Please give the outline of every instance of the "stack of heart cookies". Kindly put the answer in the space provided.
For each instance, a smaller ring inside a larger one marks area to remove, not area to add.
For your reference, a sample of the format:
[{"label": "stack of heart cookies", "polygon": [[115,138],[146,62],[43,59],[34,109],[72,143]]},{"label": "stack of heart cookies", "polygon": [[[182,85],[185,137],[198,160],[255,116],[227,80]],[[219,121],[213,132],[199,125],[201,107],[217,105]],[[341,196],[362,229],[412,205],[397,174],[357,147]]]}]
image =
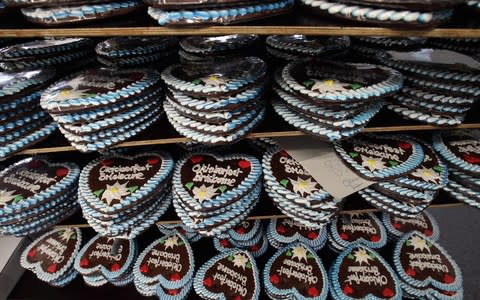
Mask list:
[{"label": "stack of heart cookies", "polygon": [[100,63],[108,67],[117,67],[121,68],[145,66],[158,66],[159,68],[166,65],[166,61],[170,64],[175,60],[177,49],[178,40],[173,37],[139,37],[130,36],[126,37],[113,37],[97,44],[95,48],[97,59]]},{"label": "stack of heart cookies", "polygon": [[20,257],[20,265],[24,268],[31,271],[41,280],[46,282],[50,285],[56,287],[64,287],[77,277],[77,272],[73,266],[74,260],[82,244],[82,234],[80,229],[72,227],[68,228],[59,228],[51,230],[34,240],[23,252]]},{"label": "stack of heart cookies", "polygon": [[473,58],[476,54],[478,59],[480,43],[480,38],[428,38],[428,45],[435,49],[443,49],[461,53],[472,56]]},{"label": "stack of heart cookies", "polygon": [[457,264],[444,248],[437,243],[418,232],[411,232],[400,239],[396,244],[393,257],[393,265],[398,275],[403,292],[405,298],[414,299],[463,299],[463,281],[461,271]]},{"label": "stack of heart cookies", "polygon": [[214,246],[218,251],[223,252],[229,251],[233,248],[248,250],[256,258],[262,256],[268,250],[268,241],[264,232],[262,222],[259,220],[245,220],[235,227],[229,230],[226,234],[220,235],[213,239]]},{"label": "stack of heart cookies", "polygon": [[320,184],[293,158],[284,150],[279,147],[271,147],[265,153],[262,160],[265,190],[276,206],[280,211],[299,223],[311,228],[319,228],[328,223],[336,217],[341,208],[342,200],[335,198],[322,188]]},{"label": "stack of heart cookies", "polygon": [[55,71],[50,69],[19,72],[0,72],[0,159],[7,157],[45,139],[49,135],[54,132],[57,128],[55,124],[49,117],[47,113],[42,110],[39,104],[41,92],[54,77]]},{"label": "stack of heart cookies", "polygon": [[448,184],[444,189],[453,197],[458,200],[477,208],[480,208],[480,130],[457,130],[439,133],[436,133],[433,138],[433,146],[437,153],[449,164],[449,180]]},{"label": "stack of heart cookies", "polygon": [[265,62],[255,57],[246,57],[212,65],[207,63],[201,64],[196,63],[172,65],[162,72],[162,78],[168,87],[167,94],[167,100],[163,105],[169,121],[179,133],[195,141],[208,144],[223,144],[232,143],[244,137],[262,120],[265,113],[265,108],[261,98],[264,90],[264,84],[267,68]]},{"label": "stack of heart cookies", "polygon": [[270,219],[266,233],[270,245],[278,249],[285,247],[294,242],[301,242],[318,251],[324,247],[327,241],[327,232],[326,227],[318,228],[310,228],[305,226],[301,223],[295,221],[289,218],[282,217],[280,218]]},{"label": "stack of heart cookies", "polygon": [[6,46],[0,50],[0,68],[7,71],[30,70],[49,67],[57,69],[58,73],[63,73],[75,70],[88,64],[94,61],[92,57],[94,43],[91,39],[85,38],[49,38],[38,40]]},{"label": "stack of heart cookies", "polygon": [[255,55],[258,51],[257,47],[260,41],[260,37],[257,35],[251,34],[249,35],[236,35],[214,36],[192,36],[184,38],[180,42],[179,56],[182,63],[197,62],[209,62],[214,63],[220,61],[227,61],[239,57],[245,57]]},{"label": "stack of heart cookies", "polygon": [[429,28],[434,27],[449,20],[453,13],[453,7],[464,2],[464,0],[435,0],[421,1],[407,0],[403,1],[395,0],[386,0],[382,1],[370,0],[345,0],[341,1],[325,0],[299,0],[300,4],[309,12],[334,17],[345,20],[377,25],[384,27],[421,28]]},{"label": "stack of heart cookies", "polygon": [[99,287],[109,283],[115,286],[122,287],[132,283],[134,276],[132,271],[137,255],[137,242],[133,239],[118,239],[97,235],[91,239],[88,243],[84,245],[76,257],[74,263],[74,267],[78,273],[82,275],[86,285],[92,287]]},{"label": "stack of heart cookies", "polygon": [[174,223],[158,224],[157,222],[157,227],[160,232],[165,235],[169,235],[175,233],[179,233],[189,241],[190,243],[194,243],[200,241],[203,237],[194,230],[188,227],[181,223]]},{"label": "stack of heart cookies", "polygon": [[178,216],[186,226],[192,228],[202,235],[213,236],[225,233],[243,221],[255,206],[259,198],[262,188],[261,176],[262,170],[260,162],[255,158],[251,156],[240,154],[223,155],[222,156],[202,152],[189,154],[177,162],[173,177],[173,203]]},{"label": "stack of heart cookies", "polygon": [[330,249],[336,252],[341,252],[347,247],[355,243],[362,244],[369,247],[369,248],[376,249],[382,248],[387,242],[387,233],[381,221],[372,213],[360,213],[356,214],[343,214],[329,225],[328,237],[329,243],[328,245]]},{"label": "stack of heart cookies", "polygon": [[174,165],[173,161],[169,154],[161,152],[153,152],[151,153],[141,153],[134,156],[130,156],[112,153],[90,162],[81,172],[79,183],[78,201],[83,211],[83,215],[91,226],[101,235],[111,237],[134,238],[155,223],[164,213],[171,203],[170,180]]},{"label": "stack of heart cookies", "polygon": [[445,186],[448,181],[448,170],[444,164],[431,148],[426,144],[407,136],[365,135],[351,140],[339,142],[334,144],[335,149],[343,162],[357,174],[365,179],[378,182],[358,192],[361,197],[374,206],[378,208],[402,217],[414,217],[426,208],[433,200],[441,188]]},{"label": "stack of heart cookies", "polygon": [[161,237],[146,247],[138,257],[133,267],[134,281],[135,286],[138,292],[144,296],[152,296],[156,295],[160,299],[185,299],[192,287],[195,264],[193,253],[190,245],[185,237],[178,233],[175,233]]},{"label": "stack of heart cookies", "polygon": [[404,118],[438,126],[455,126],[461,124],[475,101],[480,95],[480,89],[477,85],[480,81],[480,63],[472,58],[463,54],[447,50],[429,49],[423,49],[409,52],[389,51],[382,53],[378,56],[381,63],[401,71],[405,78],[405,84],[401,93],[393,96],[394,102],[387,107]]},{"label": "stack of heart cookies", "polygon": [[395,216],[395,215],[383,212],[382,215],[382,221],[387,231],[388,241],[395,242],[402,237],[407,234],[411,232],[416,231],[421,233],[427,237],[432,240],[437,241],[439,238],[440,233],[438,225],[434,217],[427,211],[423,211],[414,218],[406,218]]},{"label": "stack of heart cookies", "polygon": [[195,1],[173,0],[146,0],[144,1],[151,6],[148,9],[148,14],[162,26],[179,26],[212,25],[212,24],[223,25],[250,21],[286,13],[294,6],[294,0],[272,0],[267,2],[258,0],[251,1],[235,0],[217,0]]},{"label": "stack of heart cookies", "polygon": [[275,83],[274,90],[277,96],[272,102],[275,111],[288,123],[299,130],[327,141],[335,141],[348,138],[360,132],[380,109],[383,105],[383,98],[393,94],[401,89],[404,80],[400,73],[392,69],[380,66],[367,64],[353,64],[310,59],[291,62],[281,70],[275,73]]},{"label": "stack of heart cookies", "polygon": [[95,68],[85,70],[62,79],[52,85],[42,93],[41,104],[42,108],[46,110],[58,124],[60,130],[70,143],[78,150],[83,152],[100,151],[122,142],[144,131],[161,117],[162,109],[161,104],[163,96],[160,84],[160,76],[158,72],[152,69],[122,69]]},{"label": "stack of heart cookies", "polygon": [[26,158],[0,171],[0,233],[6,235],[25,236],[45,231],[70,216],[79,209],[76,199],[77,186],[80,170],[74,163],[57,163],[41,158]]}]

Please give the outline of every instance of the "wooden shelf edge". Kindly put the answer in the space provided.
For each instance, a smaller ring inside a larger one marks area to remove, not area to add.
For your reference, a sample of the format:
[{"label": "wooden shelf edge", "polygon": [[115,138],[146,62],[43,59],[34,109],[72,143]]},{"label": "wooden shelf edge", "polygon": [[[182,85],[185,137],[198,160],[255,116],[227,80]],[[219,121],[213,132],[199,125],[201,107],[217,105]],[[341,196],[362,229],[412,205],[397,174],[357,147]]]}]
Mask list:
[{"label": "wooden shelf edge", "polygon": [[[476,123],[474,124],[463,124],[456,127],[438,127],[430,125],[391,126],[385,127],[374,127],[366,128],[362,131],[368,133],[407,131],[436,130],[467,129],[476,129],[480,128],[480,123]],[[152,145],[172,144],[188,142],[192,140],[190,139],[182,137],[175,138],[155,139],[149,140],[131,141],[122,143],[115,146],[112,148],[136,147]],[[15,154],[16,155],[34,155],[52,153],[77,151],[73,146],[62,146],[60,147],[34,148],[24,150]],[[248,134],[246,138],[284,137],[301,136],[306,134],[300,131],[273,131],[271,132],[260,132]]]},{"label": "wooden shelf edge", "polygon": [[[286,217],[286,215],[280,214],[278,215],[267,215],[249,216],[246,220],[260,220],[275,219],[279,218]],[[430,205],[429,208],[448,208],[459,207],[465,205],[463,202],[456,202],[458,203],[436,204]],[[380,212],[381,210],[374,208],[369,209],[365,209],[353,210],[341,211],[340,214],[350,214],[361,213]],[[66,228],[71,227],[86,228],[90,228],[90,224],[70,224],[66,225],[56,225],[55,228]],[[157,225],[166,224],[178,224],[182,222],[179,220],[170,220],[166,221],[159,221],[156,223]]]},{"label": "wooden shelf edge", "polygon": [[80,36],[89,37],[112,36],[125,36],[129,35],[142,36],[177,35],[213,35],[236,34],[252,34],[269,35],[274,34],[289,35],[294,34],[317,35],[329,35],[372,36],[395,36],[399,37],[406,36],[433,37],[439,37],[443,38],[447,37],[456,38],[460,37],[469,38],[480,38],[480,29],[459,28],[461,29],[440,28],[428,30],[409,30],[369,27],[320,26],[209,26],[211,27],[191,28],[149,27],[119,27],[97,28],[51,28],[29,29],[0,29],[0,37],[7,38],[53,37],[71,37]]}]

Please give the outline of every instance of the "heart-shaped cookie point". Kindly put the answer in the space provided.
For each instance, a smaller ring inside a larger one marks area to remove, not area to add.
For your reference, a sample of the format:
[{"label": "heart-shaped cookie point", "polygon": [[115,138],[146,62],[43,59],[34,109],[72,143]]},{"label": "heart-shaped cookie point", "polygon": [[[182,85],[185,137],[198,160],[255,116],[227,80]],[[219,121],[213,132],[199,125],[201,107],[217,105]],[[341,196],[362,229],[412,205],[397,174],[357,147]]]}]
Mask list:
[{"label": "heart-shaped cookie point", "polygon": [[335,242],[344,248],[353,243],[361,243],[371,248],[381,248],[386,244],[387,238],[386,231],[380,220],[372,213],[356,213],[354,214],[344,214],[338,217],[335,221],[330,224],[329,233]]},{"label": "heart-shaped cookie point", "polygon": [[81,231],[77,228],[70,227],[68,228],[60,228],[52,230],[44,234],[31,243],[24,251],[20,258],[20,263],[22,267],[32,271],[42,280],[50,282],[62,277],[69,270],[71,270],[75,257],[80,249],[82,238]]},{"label": "heart-shaped cookie point", "polygon": [[299,299],[326,299],[328,292],[328,281],[327,274],[320,259],[313,249],[305,244],[300,242],[295,242],[277,251],[269,260],[265,266],[263,273],[263,282],[268,294],[273,295],[278,298]]},{"label": "heart-shaped cookie point", "polygon": [[422,146],[416,142],[403,137],[372,135],[365,135],[353,138],[348,140],[334,143],[334,148],[347,167],[351,169],[360,176],[366,179],[373,180],[393,179],[409,173],[415,168],[421,164],[424,158],[424,152]]},{"label": "heart-shaped cookie point", "polygon": [[331,268],[331,277],[333,292],[339,297],[345,297],[349,299],[401,299],[402,293],[399,280],[391,267],[379,254],[370,248],[357,243],[355,243],[346,248],[336,259]]},{"label": "heart-shaped cookie point", "polygon": [[454,291],[462,287],[462,277],[460,269],[444,248],[434,241],[419,232],[412,232],[403,236],[397,243],[395,247],[393,259],[396,270],[399,275],[406,283],[419,288],[429,288],[431,287],[443,290]]},{"label": "heart-shaped cookie point", "polygon": [[203,265],[197,272],[194,279],[194,287],[197,294],[201,297],[208,299],[234,299],[239,296],[242,300],[253,300],[259,298],[260,290],[260,285],[257,266],[253,257],[248,251],[236,249],[220,254],[212,258]]},{"label": "heart-shaped cookie point", "polygon": [[142,282],[148,284],[159,283],[163,286],[172,289],[179,289],[184,287],[186,283],[190,281],[193,275],[194,267],[195,266],[193,252],[187,239],[182,235],[178,233],[173,233],[164,236],[150,244],[138,257],[133,268],[135,277]]}]

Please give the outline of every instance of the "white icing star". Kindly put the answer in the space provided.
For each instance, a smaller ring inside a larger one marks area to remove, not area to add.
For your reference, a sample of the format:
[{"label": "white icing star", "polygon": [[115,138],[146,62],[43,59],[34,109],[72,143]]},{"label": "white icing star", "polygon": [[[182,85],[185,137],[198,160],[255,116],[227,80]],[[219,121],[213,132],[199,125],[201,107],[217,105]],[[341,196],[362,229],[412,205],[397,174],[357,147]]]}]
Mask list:
[{"label": "white icing star", "polygon": [[234,267],[240,267],[244,269],[245,270],[246,265],[249,261],[248,257],[246,256],[242,253],[238,253],[234,255],[234,257],[233,261]]},{"label": "white icing star", "polygon": [[381,158],[370,157],[362,155],[361,156],[362,162],[362,166],[367,168],[371,171],[384,169],[385,168],[385,164],[382,160]]},{"label": "white icing star", "polygon": [[83,76],[78,76],[74,78],[73,78],[66,83],[69,86],[73,89],[79,89],[79,86],[85,82],[85,77]]},{"label": "white icing star", "polygon": [[71,228],[67,228],[61,233],[60,237],[62,241],[68,242],[70,239],[75,233],[75,231]]},{"label": "white icing star", "polygon": [[414,235],[416,236],[412,236],[409,241],[414,248],[414,252],[416,250],[422,250],[420,251],[427,250],[427,252],[430,252],[430,250],[427,244],[427,241],[418,236]]},{"label": "white icing star", "polygon": [[200,204],[204,201],[212,199],[212,198],[218,194],[219,193],[216,193],[217,188],[216,187],[215,189],[213,185],[207,186],[206,187],[203,183],[202,186],[198,187],[194,187],[192,191],[194,195],[194,199],[198,200]]},{"label": "white icing star", "polygon": [[205,77],[200,78],[207,86],[220,87],[226,85],[227,81],[222,77],[221,76],[216,74],[211,74],[213,75],[203,76]]},{"label": "white icing star", "polygon": [[178,238],[175,234],[175,236],[172,236],[166,239],[165,244],[165,249],[173,248],[173,247],[178,245]]},{"label": "white icing star", "polygon": [[16,191],[0,190],[0,205],[5,205],[9,202],[13,200],[18,195],[14,194],[15,192]]},{"label": "white icing star", "polygon": [[336,80],[328,79],[330,80],[321,80],[313,79],[314,83],[312,87],[311,88],[312,91],[317,91],[320,93],[343,92],[348,90],[344,87],[348,86],[348,84],[340,82]]},{"label": "white icing star", "polygon": [[115,184],[111,185],[107,184],[106,190],[103,192],[102,197],[101,199],[105,201],[110,206],[112,201],[115,200],[122,200],[122,198],[130,194],[126,186],[127,182],[123,184],[121,184],[117,181]]},{"label": "white icing star", "polygon": [[58,91],[58,93],[52,98],[56,101],[59,101],[71,99],[76,99],[85,98],[88,94],[86,88],[85,90],[71,89],[62,89]]},{"label": "white icing star", "polygon": [[306,248],[301,245],[298,245],[292,248],[292,259],[296,258],[299,260],[297,261],[302,261],[303,258],[306,262],[307,260],[307,254],[308,252]]},{"label": "white icing star", "polygon": [[306,195],[307,196],[318,190],[315,186],[316,182],[312,181],[312,179],[310,176],[309,178],[304,180],[299,177],[298,176],[298,180],[290,179],[291,184],[292,182],[294,192],[302,196]]},{"label": "white icing star", "polygon": [[417,169],[413,172],[410,174],[413,175],[413,176],[421,178],[426,181],[429,182],[437,183],[440,178],[439,174],[433,169],[431,168],[427,168],[423,167]]},{"label": "white icing star", "polygon": [[369,264],[369,260],[372,260],[371,256],[369,254],[365,249],[361,248],[359,248],[355,253],[354,251],[355,261],[361,265],[365,262],[368,266]]}]

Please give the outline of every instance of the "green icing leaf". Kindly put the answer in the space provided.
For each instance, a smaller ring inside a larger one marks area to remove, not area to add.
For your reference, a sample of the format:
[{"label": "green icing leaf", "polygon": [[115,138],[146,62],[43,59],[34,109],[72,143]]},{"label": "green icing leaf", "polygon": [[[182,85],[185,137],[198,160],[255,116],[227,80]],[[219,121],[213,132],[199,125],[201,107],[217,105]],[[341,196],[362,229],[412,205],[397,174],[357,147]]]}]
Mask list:
[{"label": "green icing leaf", "polygon": [[358,156],[359,154],[356,152],[351,152],[349,153],[350,157],[354,158]]},{"label": "green icing leaf", "polygon": [[411,246],[412,244],[410,240],[407,240],[406,243],[407,246]]},{"label": "green icing leaf", "polygon": [[225,185],[223,185],[217,188],[219,189],[221,193],[223,193],[227,190],[227,186]]},{"label": "green icing leaf", "polygon": [[432,246],[432,243],[428,241],[427,242],[427,246],[430,247]]},{"label": "green icing leaf", "polygon": [[289,181],[288,179],[283,179],[280,181],[280,185],[281,184],[285,187],[288,185]]},{"label": "green icing leaf", "polygon": [[84,98],[85,96],[85,98],[96,97],[97,95],[98,94],[91,93],[89,94],[85,94]]},{"label": "green icing leaf", "polygon": [[195,184],[193,182],[189,182],[185,184],[185,187],[189,189],[190,191],[193,186]]},{"label": "green icing leaf", "polygon": [[398,162],[393,160],[389,160],[389,164],[392,166],[397,166],[399,163]]},{"label": "green icing leaf", "polygon": [[287,255],[288,257],[292,256],[292,253],[289,249],[286,253],[286,257]]},{"label": "green icing leaf", "polygon": [[314,81],[312,80],[307,80],[303,82],[303,85],[308,88],[310,88],[314,83]]},{"label": "green icing leaf", "polygon": [[132,187],[128,187],[128,189],[130,193],[134,193],[138,188],[138,186],[130,186]]},{"label": "green icing leaf", "polygon": [[229,260],[227,261],[233,261],[234,257],[231,255],[229,255],[227,259]]},{"label": "green icing leaf", "polygon": [[313,258],[314,258],[314,255],[313,254],[309,252],[307,255],[307,257],[308,259]]},{"label": "green icing leaf", "polygon": [[353,83],[352,85],[351,83],[351,88],[354,90],[361,88],[363,86],[359,83]]},{"label": "green icing leaf", "polygon": [[200,79],[196,79],[192,81],[192,83],[197,85],[202,83],[202,80]]},{"label": "green icing leaf", "polygon": [[106,190],[104,189],[100,189],[98,190],[93,192],[94,195],[98,197],[100,197],[100,195]]},{"label": "green icing leaf", "polygon": [[246,268],[251,269],[252,269],[252,264],[249,262],[246,263]]},{"label": "green icing leaf", "polygon": [[438,172],[442,172],[443,170],[444,169],[440,166],[438,165],[432,168],[434,169],[434,170]]},{"label": "green icing leaf", "polygon": [[350,252],[350,255],[349,253],[347,257],[350,259],[354,259],[355,258]]},{"label": "green icing leaf", "polygon": [[158,242],[163,245],[165,242],[165,241],[166,240],[162,239]]},{"label": "green icing leaf", "polygon": [[370,252],[369,251],[369,256],[373,259],[377,258],[376,257],[376,255],[374,253]]},{"label": "green icing leaf", "polygon": [[75,233],[71,235],[73,236],[69,237],[73,240],[77,240],[77,237]]},{"label": "green icing leaf", "polygon": [[25,198],[21,195],[16,195],[18,196],[14,197],[13,202],[14,204],[19,202],[20,201],[24,199]]},{"label": "green icing leaf", "polygon": [[181,240],[178,242],[178,246],[182,246],[186,244]]}]

